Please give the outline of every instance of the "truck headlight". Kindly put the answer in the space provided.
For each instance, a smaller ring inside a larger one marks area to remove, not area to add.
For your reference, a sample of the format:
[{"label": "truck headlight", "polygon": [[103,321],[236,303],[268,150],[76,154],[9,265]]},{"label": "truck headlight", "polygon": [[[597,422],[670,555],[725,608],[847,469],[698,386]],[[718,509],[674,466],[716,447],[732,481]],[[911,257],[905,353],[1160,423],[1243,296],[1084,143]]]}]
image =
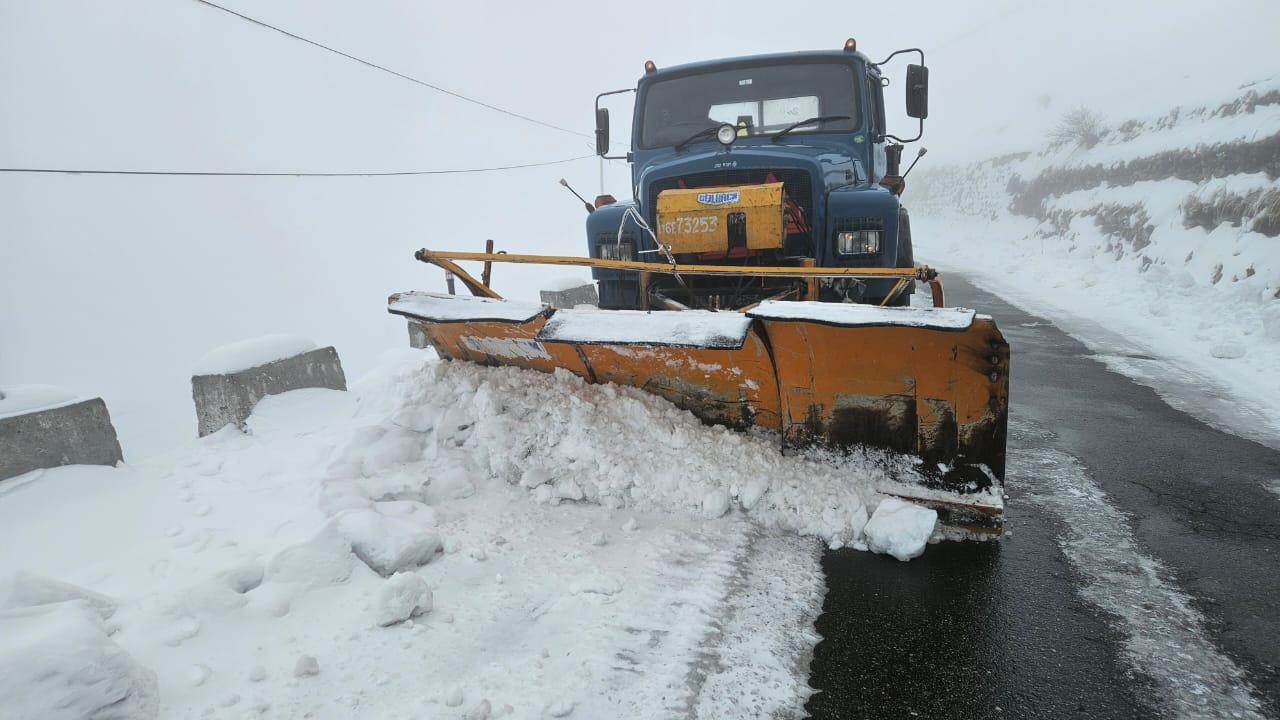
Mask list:
[{"label": "truck headlight", "polygon": [[627,242],[602,242],[599,246],[599,254],[600,259],[629,261],[633,260],[634,256],[633,247],[631,243]]},{"label": "truck headlight", "polygon": [[877,230],[858,230],[856,231],[839,231],[836,236],[837,252],[842,255],[854,255],[861,254],[866,255],[879,253],[880,247],[880,238],[881,232]]},{"label": "truck headlight", "polygon": [[737,139],[737,130],[733,125],[727,124],[723,124],[718,128],[716,136],[718,141],[723,145],[727,146],[732,144]]}]

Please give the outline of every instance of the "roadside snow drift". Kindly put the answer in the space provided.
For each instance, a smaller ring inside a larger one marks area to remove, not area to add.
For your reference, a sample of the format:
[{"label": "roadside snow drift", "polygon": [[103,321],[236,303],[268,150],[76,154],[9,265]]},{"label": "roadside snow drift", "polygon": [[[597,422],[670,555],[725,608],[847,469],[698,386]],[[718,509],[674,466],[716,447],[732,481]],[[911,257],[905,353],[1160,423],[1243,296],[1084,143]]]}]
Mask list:
[{"label": "roadside snow drift", "polygon": [[84,718],[127,718],[139,720],[156,717],[156,674],[140,665],[108,636],[109,629],[93,606],[81,599],[0,610],[0,697],[4,697],[5,717],[78,720]]},{"label": "roadside snow drift", "polygon": [[[1110,367],[1154,387],[1174,405],[1242,435],[1275,446],[1280,435],[1280,163],[1280,78],[1271,78],[1233,92],[1124,122],[1099,116],[1100,136],[1089,141],[1070,139],[968,165],[924,168],[907,194],[919,258],[982,278],[982,285],[1035,312],[1046,313],[1093,348]],[[1151,360],[1147,354],[1174,361],[1181,370]]]},{"label": "roadside snow drift", "polygon": [[[922,521],[870,489],[882,476],[879,462],[782,456],[773,439],[703,425],[688,413],[636,389],[586,384],[575,376],[439,361],[429,351],[396,350],[351,392],[308,388],[262,399],[243,432],[231,427],[135,467],[70,467],[32,473],[0,487],[1,661],[7,698],[22,698],[37,716],[87,715],[100,707],[134,707],[161,716],[632,718],[769,716],[796,714],[810,692],[804,679],[823,590],[817,544],[800,536],[910,556],[929,538]],[[32,647],[69,649],[37,657]]]}]

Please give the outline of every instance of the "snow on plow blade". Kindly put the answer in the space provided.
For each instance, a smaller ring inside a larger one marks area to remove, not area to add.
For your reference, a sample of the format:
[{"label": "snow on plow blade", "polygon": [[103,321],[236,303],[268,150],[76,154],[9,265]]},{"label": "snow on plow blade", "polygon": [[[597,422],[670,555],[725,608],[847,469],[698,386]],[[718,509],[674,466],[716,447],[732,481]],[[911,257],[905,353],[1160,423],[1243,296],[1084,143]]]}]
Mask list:
[{"label": "snow on plow blade", "polygon": [[756,427],[779,432],[786,446],[824,445],[836,448],[865,445],[922,458],[918,473],[881,489],[936,509],[943,527],[968,537],[991,538],[1000,535],[1008,400],[1008,346],[991,318],[960,308],[912,308],[805,302],[766,301],[744,312],[587,310],[554,310],[542,305],[485,298],[409,292],[391,295],[388,310],[417,324],[440,356],[490,365],[508,365],[548,372],[561,367],[591,382],[631,385],[663,397],[706,421],[741,429]]}]

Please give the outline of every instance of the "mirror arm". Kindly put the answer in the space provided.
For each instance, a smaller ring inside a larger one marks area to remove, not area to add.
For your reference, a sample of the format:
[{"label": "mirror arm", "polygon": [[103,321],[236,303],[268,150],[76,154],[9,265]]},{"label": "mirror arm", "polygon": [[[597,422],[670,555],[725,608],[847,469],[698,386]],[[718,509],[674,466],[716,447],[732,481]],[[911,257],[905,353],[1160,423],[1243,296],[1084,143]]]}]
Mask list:
[{"label": "mirror arm", "polygon": [[919,125],[917,134],[915,137],[908,139],[899,138],[891,134],[886,133],[884,137],[903,144],[914,142],[920,140],[923,134],[923,119],[918,119]]},{"label": "mirror arm", "polygon": [[872,66],[878,68],[883,65],[896,56],[900,54],[914,52],[919,54],[921,65],[926,65],[924,54],[922,49],[918,48],[908,48],[895,51],[879,63],[872,63]]},{"label": "mirror arm", "polygon": [[[600,107],[600,101],[602,97],[627,93],[637,92],[637,88],[628,88],[618,90],[603,92],[597,95],[595,99],[594,108],[598,114]],[[598,156],[608,160],[621,159],[631,160],[631,154],[629,151],[627,154],[619,156],[602,155]]]}]

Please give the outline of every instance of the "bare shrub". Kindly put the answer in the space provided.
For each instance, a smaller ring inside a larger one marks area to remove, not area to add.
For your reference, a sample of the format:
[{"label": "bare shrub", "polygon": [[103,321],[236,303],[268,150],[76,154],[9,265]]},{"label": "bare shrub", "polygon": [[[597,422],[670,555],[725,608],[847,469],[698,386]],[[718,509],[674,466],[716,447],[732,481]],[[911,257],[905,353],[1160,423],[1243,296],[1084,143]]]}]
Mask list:
[{"label": "bare shrub", "polygon": [[[1086,214],[1093,214],[1096,225],[1105,236],[1128,242],[1134,251],[1139,251],[1151,244],[1150,238],[1155,228],[1150,222],[1150,218],[1144,207],[1140,204],[1127,205],[1113,204],[1106,204],[1093,207],[1086,211]],[[1117,245],[1117,255],[1121,254],[1122,246]]]},{"label": "bare shrub", "polygon": [[1087,149],[1095,146],[1106,132],[1100,117],[1086,107],[1081,107],[1068,112],[1056,127],[1050,131],[1049,138],[1055,144],[1073,144]]},{"label": "bare shrub", "polygon": [[1271,237],[1280,236],[1280,190],[1255,189],[1243,195],[1221,189],[1206,198],[1192,194],[1182,204],[1184,227],[1198,227],[1211,231],[1225,223],[1239,228],[1251,219],[1250,230]]},{"label": "bare shrub", "polygon": [[1255,232],[1271,237],[1280,236],[1280,190],[1272,190],[1260,197],[1256,204],[1257,212],[1254,217],[1251,229]]}]

